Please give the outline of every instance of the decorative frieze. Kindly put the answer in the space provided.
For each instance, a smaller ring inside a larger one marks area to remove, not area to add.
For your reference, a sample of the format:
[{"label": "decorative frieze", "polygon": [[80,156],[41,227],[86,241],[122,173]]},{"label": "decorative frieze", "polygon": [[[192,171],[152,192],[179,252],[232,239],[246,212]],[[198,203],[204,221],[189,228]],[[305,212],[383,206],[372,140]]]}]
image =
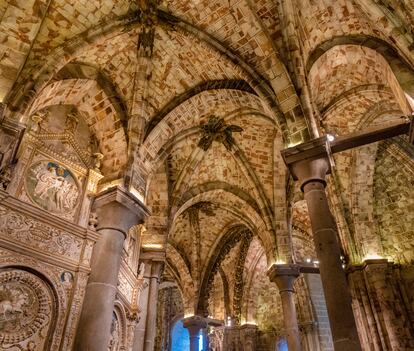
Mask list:
[{"label": "decorative frieze", "polygon": [[51,254],[55,254],[77,261],[79,260],[83,243],[83,240],[74,236],[69,233],[42,222],[22,213],[19,213],[4,206],[0,205],[0,236],[9,241],[13,241],[29,248],[34,248]]}]

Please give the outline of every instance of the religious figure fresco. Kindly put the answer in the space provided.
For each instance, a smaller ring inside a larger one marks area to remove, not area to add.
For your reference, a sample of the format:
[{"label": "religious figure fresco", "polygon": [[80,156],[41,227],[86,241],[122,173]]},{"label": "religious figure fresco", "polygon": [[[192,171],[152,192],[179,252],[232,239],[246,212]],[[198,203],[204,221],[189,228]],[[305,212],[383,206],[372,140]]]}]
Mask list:
[{"label": "religious figure fresco", "polygon": [[78,186],[71,172],[57,163],[45,161],[38,162],[30,167],[26,178],[26,186],[27,192],[32,201],[34,202],[44,209],[52,212],[59,213],[71,211],[75,208],[79,197],[79,191]]}]

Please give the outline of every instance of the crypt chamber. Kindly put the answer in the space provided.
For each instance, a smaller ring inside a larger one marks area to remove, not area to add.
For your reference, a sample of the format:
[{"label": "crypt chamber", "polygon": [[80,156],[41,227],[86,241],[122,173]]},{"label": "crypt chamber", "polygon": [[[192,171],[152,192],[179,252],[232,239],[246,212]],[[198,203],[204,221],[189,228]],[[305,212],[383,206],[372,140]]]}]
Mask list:
[{"label": "crypt chamber", "polygon": [[414,351],[414,0],[0,0],[0,351]]}]

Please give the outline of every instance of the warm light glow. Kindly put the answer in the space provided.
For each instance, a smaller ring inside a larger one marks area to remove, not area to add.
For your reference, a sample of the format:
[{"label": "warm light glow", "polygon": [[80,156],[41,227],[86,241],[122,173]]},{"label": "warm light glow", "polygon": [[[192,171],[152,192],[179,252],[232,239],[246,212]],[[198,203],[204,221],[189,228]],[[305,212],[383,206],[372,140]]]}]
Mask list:
[{"label": "warm light glow", "polygon": [[252,321],[248,321],[247,323],[241,324],[244,325],[257,325],[257,322],[254,320],[250,320]]},{"label": "warm light glow", "polygon": [[194,317],[194,314],[185,314],[184,317],[184,319]]},{"label": "warm light glow", "polygon": [[277,260],[276,263],[278,265],[286,264],[286,262],[282,260]]},{"label": "warm light glow", "polygon": [[372,260],[384,259],[384,257],[377,254],[367,254],[363,259],[363,261]]},{"label": "warm light glow", "polygon": [[300,144],[300,142],[296,142],[298,143],[290,143],[288,144],[288,148],[291,148],[296,146]]},{"label": "warm light glow", "polygon": [[331,134],[327,134],[327,140],[331,142],[334,140],[335,140],[335,136]]},{"label": "warm light glow", "polygon": [[159,249],[157,250],[163,249],[163,245],[162,244],[148,243],[149,244],[144,244],[141,246],[145,249]]},{"label": "warm light glow", "polygon": [[311,263],[311,259],[309,258],[307,258],[306,261],[306,263]]},{"label": "warm light glow", "polygon": [[315,265],[319,265],[319,261],[318,260],[314,260],[313,262]]}]

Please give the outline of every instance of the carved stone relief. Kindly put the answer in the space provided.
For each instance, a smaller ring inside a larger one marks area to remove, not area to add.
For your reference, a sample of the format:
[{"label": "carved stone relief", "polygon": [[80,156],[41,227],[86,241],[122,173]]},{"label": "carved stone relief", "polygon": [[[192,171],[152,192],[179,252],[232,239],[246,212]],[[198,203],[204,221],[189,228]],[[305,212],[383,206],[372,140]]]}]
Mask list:
[{"label": "carved stone relief", "polygon": [[47,345],[50,340],[48,332],[52,324],[55,311],[52,293],[46,283],[33,274],[25,271],[14,269],[9,269],[0,273],[0,349],[8,349],[14,346],[22,350],[21,346],[25,347],[29,350],[45,350],[49,349]]},{"label": "carved stone relief", "polygon": [[119,280],[118,289],[121,294],[126,298],[129,303],[132,303],[134,288],[128,280],[124,273],[124,272],[121,271],[119,274]]},{"label": "carved stone relief", "polygon": [[108,348],[108,351],[119,351],[120,349],[121,333],[120,322],[119,322],[117,314],[113,312],[111,328],[110,332],[111,332],[110,340]]},{"label": "carved stone relief", "polygon": [[0,205],[0,236],[4,236],[9,240],[11,240],[28,245],[32,248],[37,248],[49,253],[58,254],[73,260],[79,261],[82,245],[82,239],[76,237],[68,233],[36,220],[28,216],[16,212],[10,209]]},{"label": "carved stone relief", "polygon": [[42,161],[32,165],[27,172],[25,185],[27,193],[32,201],[42,208],[54,213],[71,212],[74,210],[78,202],[79,196],[79,187],[75,179],[75,178],[69,170],[54,162],[48,161]]}]

